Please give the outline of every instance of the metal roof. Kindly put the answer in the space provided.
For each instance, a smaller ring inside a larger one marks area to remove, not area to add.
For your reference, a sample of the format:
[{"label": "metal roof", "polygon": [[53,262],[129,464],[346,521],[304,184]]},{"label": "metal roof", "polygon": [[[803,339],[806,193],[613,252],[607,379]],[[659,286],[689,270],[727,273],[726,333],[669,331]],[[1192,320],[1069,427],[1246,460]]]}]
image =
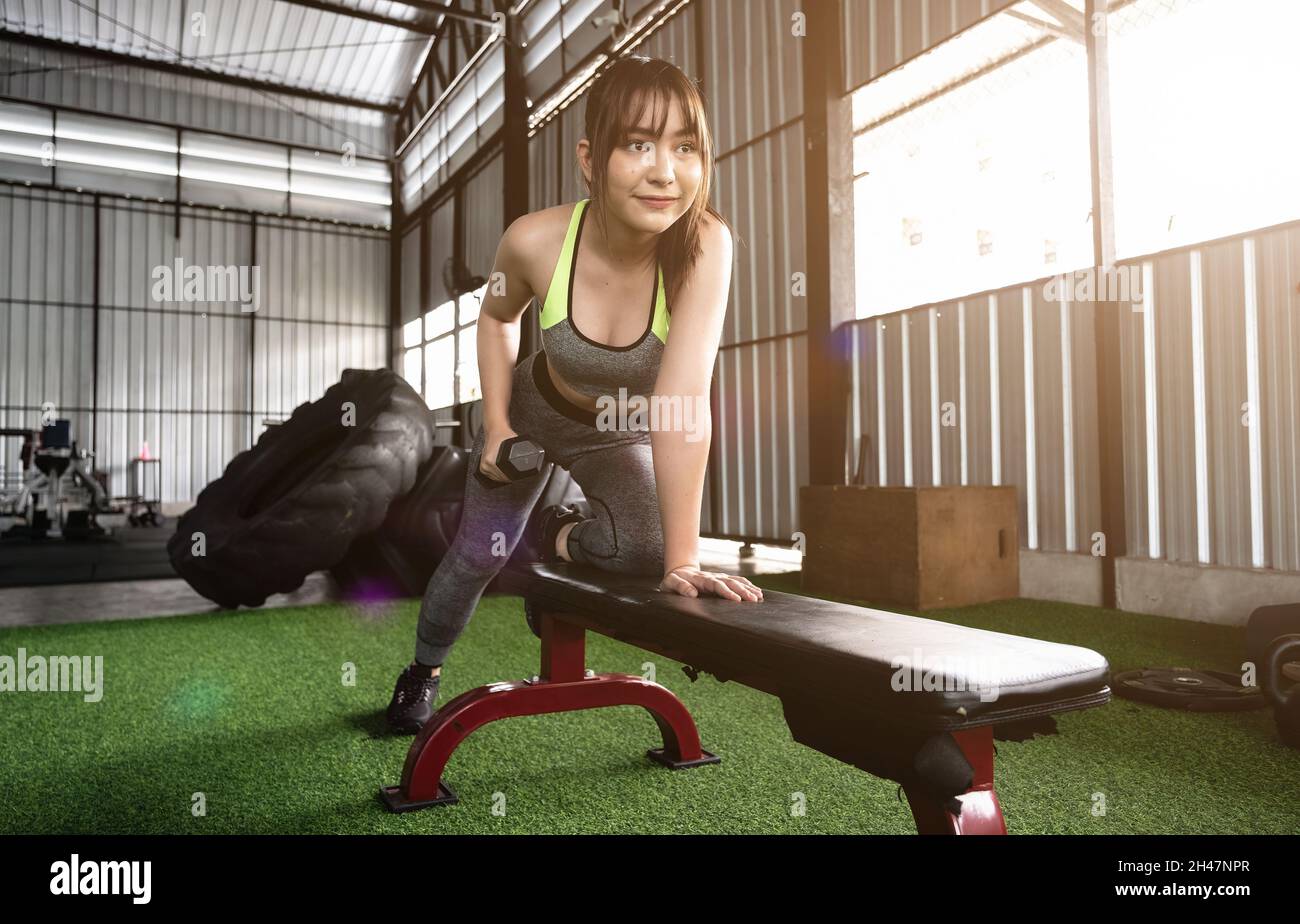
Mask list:
[{"label": "metal roof", "polygon": [[[269,91],[290,88],[343,102],[353,101],[388,107],[399,103],[407,93],[444,17],[446,4],[395,0],[100,0],[4,0],[1,35],[22,36],[48,44],[118,55],[148,64],[177,68],[193,74],[262,85]],[[452,0],[468,10],[480,11],[484,0]]]}]

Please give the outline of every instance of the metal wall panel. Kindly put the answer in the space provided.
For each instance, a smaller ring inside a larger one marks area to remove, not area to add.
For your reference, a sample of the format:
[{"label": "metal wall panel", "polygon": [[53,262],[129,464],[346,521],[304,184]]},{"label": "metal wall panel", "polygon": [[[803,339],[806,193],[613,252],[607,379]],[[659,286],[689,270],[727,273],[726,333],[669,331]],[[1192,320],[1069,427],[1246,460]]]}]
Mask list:
[{"label": "metal wall panel", "polygon": [[[846,446],[849,457],[848,474],[850,481],[860,476],[865,484],[880,485],[879,444],[879,401],[881,394],[878,387],[880,344],[879,324],[874,322],[852,325],[849,331],[850,370],[849,421]],[[861,453],[865,453],[864,465],[859,467]]]},{"label": "metal wall panel", "polygon": [[[990,347],[990,301],[986,296],[957,302],[959,341],[964,335],[964,351],[958,358],[959,363],[964,361],[965,377],[964,399],[959,400],[960,425],[965,427],[966,459],[966,485],[994,485],[993,438],[996,417],[992,412],[992,371],[994,362]],[[955,483],[963,483],[959,477]]]},{"label": "metal wall panel", "polygon": [[[93,205],[91,197],[59,194],[46,196],[19,187],[0,187],[0,356],[6,357],[0,373],[0,406],[11,414],[7,426],[38,427],[42,403],[51,402],[64,417],[91,404],[91,369],[83,359],[89,355],[93,328],[90,321],[93,298]],[[50,261],[49,253],[66,253],[66,263]],[[89,438],[88,430],[75,436],[83,445]],[[5,463],[16,465],[16,456]]]},{"label": "metal wall panel", "polygon": [[504,232],[502,189],[504,185],[503,156],[498,153],[466,183],[463,194],[465,215],[465,262],[470,274],[488,278],[493,268],[497,250]]},{"label": "metal wall panel", "polygon": [[576,155],[577,143],[586,135],[583,128],[588,97],[584,95],[566,108],[556,120],[561,135],[560,148],[560,198],[558,204],[575,202],[589,196]]},{"label": "metal wall panel", "polygon": [[845,92],[850,91],[933,47],[989,15],[1014,4],[1018,0],[842,0],[844,14]]},{"label": "metal wall panel", "polygon": [[164,501],[190,498],[220,474],[229,458],[250,445],[249,386],[246,364],[251,323],[238,305],[211,301],[155,301],[153,292],[157,268],[171,269],[179,257],[184,266],[249,265],[252,240],[250,221],[182,212],[179,240],[174,235],[174,215],[171,210],[105,200],[101,209],[100,316],[98,398],[95,445],[97,466],[108,469],[114,492],[128,490],[129,460],[142,452],[146,442],[151,456],[162,458]]},{"label": "metal wall panel", "polygon": [[806,329],[806,299],[796,291],[797,274],[806,275],[803,193],[803,128],[801,120],[765,139],[719,160],[716,172],[714,205],[736,230],[736,265],[731,282],[732,301],[722,338],[723,344],[737,344],[760,338],[794,333]]},{"label": "metal wall panel", "polygon": [[1249,428],[1242,423],[1247,400],[1246,353],[1242,242],[1234,240],[1208,246],[1203,249],[1205,313],[1205,372],[1212,560],[1220,564],[1249,567],[1251,563],[1250,478],[1248,451]]},{"label": "metal wall panel", "polygon": [[[799,487],[808,481],[806,363],[806,257],[803,207],[802,44],[790,31],[797,5],[786,0],[721,0],[703,5],[704,35],[702,82],[717,154],[713,203],[734,227],[736,242],[728,308],[714,381],[719,420],[715,422],[716,462],[711,477],[717,489],[715,533],[789,543],[798,526]],[[685,53],[695,32],[696,10],[690,9],[671,24],[681,30],[662,40],[674,53]]]},{"label": "metal wall panel", "polygon": [[807,405],[806,380],[806,341],[802,335],[766,342],[751,348],[720,351],[715,379],[717,401],[713,437],[717,459],[712,475],[718,494],[719,519],[711,521],[714,534],[765,539],[788,543],[799,528],[797,507],[799,486],[806,483],[808,469],[806,416],[799,411]]},{"label": "metal wall panel", "polygon": [[[1144,292],[1150,300],[1135,307],[1130,302],[1120,316],[1120,360],[1123,415],[1122,436],[1124,446],[1125,518],[1128,552],[1129,557],[1150,557],[1152,548],[1148,514],[1148,416],[1146,390],[1145,313],[1153,310],[1153,292]],[[1084,428],[1083,434],[1093,432]]]},{"label": "metal wall panel", "polygon": [[1256,239],[1259,322],[1261,407],[1259,416],[1263,457],[1263,503],[1268,567],[1300,572],[1300,315],[1295,308],[1300,286],[1300,229],[1292,227],[1259,235]]},{"label": "metal wall panel", "polygon": [[[101,200],[98,268],[94,266],[93,196],[8,188],[0,198],[0,233],[5,272],[0,290],[0,349],[4,357],[0,404],[7,426],[36,427],[45,400],[73,422],[73,438],[96,453],[96,467],[108,470],[113,494],[128,491],[129,462],[147,443],[151,455],[162,459],[164,501],[190,500],[261,432],[261,417],[286,415],[299,403],[317,398],[344,367],[382,368],[387,334],[387,241],[385,235],[285,220],[259,219],[255,261],[252,216],[184,208],[176,239],[174,209],[117,199]],[[155,290],[162,268],[174,272],[177,257],[184,266],[261,266],[262,282],[258,312],[242,312],[236,302],[190,301]],[[99,274],[99,346],[95,352],[94,272]],[[99,374],[92,392],[92,369]]]},{"label": "metal wall panel", "polygon": [[1159,431],[1159,470],[1162,547],[1167,560],[1193,562],[1198,560],[1197,533],[1196,430],[1194,420],[1191,289],[1191,254],[1185,250],[1154,259],[1154,310],[1157,375],[1156,413]]},{"label": "metal wall panel", "polygon": [[[423,311],[420,301],[420,262],[421,228],[417,223],[401,237],[400,293],[401,303],[401,313],[400,320],[402,326],[419,317]],[[399,343],[403,343],[400,330],[397,334]]]},{"label": "metal wall panel", "polygon": [[1026,411],[1025,331],[1022,287],[1017,286],[996,291],[999,365],[997,386],[999,406],[999,450],[1001,462],[1001,478],[999,484],[1019,486],[1019,534],[1022,547],[1037,548],[1036,539],[1030,543],[1028,492],[1029,466],[1028,440],[1025,423]]},{"label": "metal wall panel", "polygon": [[453,257],[454,241],[455,197],[449,197],[442,204],[430,212],[426,229],[426,247],[428,263],[428,290],[424,296],[421,312],[427,312],[452,298],[443,282],[443,275],[449,260]]},{"label": "metal wall panel", "polygon": [[[854,363],[850,410],[848,473],[856,473],[861,441],[869,443],[865,483],[912,486],[1014,484],[1021,488],[1019,515],[1023,542],[1027,540],[1032,505],[1038,548],[1085,550],[1099,521],[1095,440],[1089,436],[1096,428],[1093,322],[1090,306],[1045,302],[1038,283],[965,300],[945,303],[855,323],[851,341]],[[1029,299],[1033,396],[1033,505],[1026,491],[1031,472],[1026,422],[1024,330],[1026,293]],[[997,360],[991,353],[991,325],[996,325]],[[939,473],[933,468],[937,433]],[[1062,337],[1062,322],[1069,324],[1069,337]],[[1074,514],[1067,517],[1067,497]]]},{"label": "metal wall panel", "polygon": [[695,56],[693,18],[693,10],[688,7],[683,12],[673,16],[670,20],[634,48],[633,54],[670,61],[675,64],[690,76],[699,78],[695,71]]},{"label": "metal wall panel", "polygon": [[[1300,231],[1292,226],[1121,264],[1146,279],[1138,288],[1146,299],[1121,301],[1121,376],[1128,555],[1238,567],[1260,566],[1294,571],[1300,539],[1300,426],[1300,328],[1290,304],[1300,273]],[[992,315],[985,295],[856,322],[851,342],[854,364],[847,463],[855,471],[861,440],[870,440],[866,483],[930,485],[935,415],[951,400],[961,412],[957,428],[938,426],[942,484],[959,484],[964,463],[967,483],[1018,485],[1023,547],[1090,554],[1100,523],[1095,303],[1047,301],[1040,280],[994,293]],[[1252,355],[1258,350],[1258,401],[1251,404]],[[1259,427],[1259,459],[1251,452],[1251,412]],[[1253,327],[1246,286],[1254,286],[1258,328]],[[1148,388],[1147,353],[1153,360]],[[929,391],[938,382],[937,405]]]},{"label": "metal wall panel", "polygon": [[799,7],[791,0],[712,0],[703,6],[707,39],[703,79],[717,151],[724,154],[785,123],[802,115],[802,39],[791,34],[792,18]]},{"label": "metal wall panel", "polygon": [[557,147],[557,139],[562,131],[558,121],[551,121],[530,138],[528,151],[529,169],[529,212],[537,211],[560,203],[558,174],[562,164],[567,163],[575,157],[564,158]]},{"label": "metal wall panel", "polygon": [[[1070,373],[1072,397],[1072,440],[1074,516],[1076,543],[1073,550],[1090,553],[1093,543],[1093,534],[1101,530],[1100,461],[1096,437],[1099,425],[1096,366],[1095,305],[1088,303],[1072,303],[1068,306],[1071,344]],[[1131,307],[1125,307],[1126,316],[1132,314]]]},{"label": "metal wall panel", "polygon": [[263,416],[286,416],[301,403],[318,398],[348,368],[382,368],[386,363],[385,341],[388,335],[388,240],[385,235],[279,220],[261,220],[257,229],[257,264],[262,270],[263,305],[254,317],[253,398],[255,433],[260,433]]}]

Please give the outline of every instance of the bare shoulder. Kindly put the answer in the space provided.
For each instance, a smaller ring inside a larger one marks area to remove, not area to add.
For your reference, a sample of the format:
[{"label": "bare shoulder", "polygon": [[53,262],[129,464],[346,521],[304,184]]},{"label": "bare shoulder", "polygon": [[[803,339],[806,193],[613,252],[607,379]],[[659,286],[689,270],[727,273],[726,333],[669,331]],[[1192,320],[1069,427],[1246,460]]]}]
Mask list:
[{"label": "bare shoulder", "polygon": [[550,279],[560,252],[572,209],[572,203],[537,210],[519,217],[507,229],[505,236],[518,264],[526,276],[529,287],[540,298],[544,298],[549,288]]},{"label": "bare shoulder", "polygon": [[733,246],[733,238],[730,230],[725,223],[706,211],[702,217],[700,224],[700,237],[703,255],[723,258],[729,262],[731,257]]}]

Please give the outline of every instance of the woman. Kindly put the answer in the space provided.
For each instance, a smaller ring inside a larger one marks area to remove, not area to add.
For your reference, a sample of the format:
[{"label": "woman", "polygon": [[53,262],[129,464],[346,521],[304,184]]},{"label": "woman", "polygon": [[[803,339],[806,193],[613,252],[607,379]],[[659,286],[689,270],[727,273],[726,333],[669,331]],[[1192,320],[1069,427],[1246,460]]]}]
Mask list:
[{"label": "woman", "polygon": [[[732,263],[732,241],[726,222],[709,204],[713,147],[698,89],[676,66],[661,59],[623,57],[598,78],[586,103],[585,136],[577,145],[578,162],[591,199],[527,214],[510,225],[500,243],[478,326],[478,358],[486,424],[475,440],[459,535],[431,578],[421,606],[415,661],[400,674],[387,715],[392,730],[414,734],[432,714],[443,660],[468,621],[486,587],[512,554],[554,463],[570,471],[596,515],[588,519],[563,506],[548,507],[538,520],[543,560],[580,562],[613,571],[660,576],[659,590],[693,597],[708,593],[739,602],[762,602],[762,591],[745,578],[700,570],[698,557],[699,519],[709,446],[708,391],[725,313]],[[610,429],[597,415],[623,389],[630,395],[675,397],[704,412],[694,433],[661,420],[655,428]],[[502,441],[520,433],[546,451],[547,469],[538,476],[511,484],[492,462]],[[517,365],[520,317],[534,295],[540,300],[543,348]],[[488,490],[472,476],[475,468],[503,485]]]}]

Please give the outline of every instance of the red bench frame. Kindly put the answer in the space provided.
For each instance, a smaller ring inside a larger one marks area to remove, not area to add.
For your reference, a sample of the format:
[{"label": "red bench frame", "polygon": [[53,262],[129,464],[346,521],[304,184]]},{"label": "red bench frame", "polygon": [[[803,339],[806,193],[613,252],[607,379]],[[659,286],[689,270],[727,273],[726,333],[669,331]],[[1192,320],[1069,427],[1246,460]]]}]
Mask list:
[{"label": "red bench frame", "polygon": [[[404,764],[400,785],[381,788],[380,797],[392,812],[405,812],[436,805],[454,804],[459,799],[441,778],[456,747],[477,728],[497,719],[621,705],[642,705],[652,714],[663,736],[663,747],[646,751],[650,758],[672,769],[685,769],[719,762],[721,758],[702,749],[696,725],[685,705],[669,690],[638,675],[589,672],[585,667],[585,637],[589,628],[555,611],[538,607],[542,671],[537,678],[487,684],[465,692],[440,708],[413,740]],[[1008,833],[993,783],[994,738],[992,724],[949,732],[975,772],[969,789],[956,797],[961,803],[961,815],[953,815],[942,800],[916,786],[903,785],[919,834],[1004,834]]]}]

